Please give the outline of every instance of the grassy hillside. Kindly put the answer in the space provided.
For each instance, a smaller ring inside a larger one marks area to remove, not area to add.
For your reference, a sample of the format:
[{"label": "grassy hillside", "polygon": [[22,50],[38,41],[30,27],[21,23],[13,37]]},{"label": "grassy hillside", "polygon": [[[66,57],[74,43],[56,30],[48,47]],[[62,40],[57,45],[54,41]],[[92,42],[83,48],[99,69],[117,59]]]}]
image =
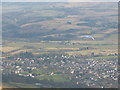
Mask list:
[{"label": "grassy hillside", "polygon": [[[82,3],[84,4],[78,3],[80,4],[75,3],[28,3],[27,5],[24,3],[3,3],[3,39],[11,40],[34,41],[38,41],[42,40],[53,41],[63,41],[76,40],[80,40],[82,36],[89,35],[93,36],[97,40],[102,40],[111,35],[115,33],[117,33],[117,10],[116,3],[101,3],[92,3],[92,5],[90,5],[87,3]],[[104,9],[103,7],[104,5]]]}]

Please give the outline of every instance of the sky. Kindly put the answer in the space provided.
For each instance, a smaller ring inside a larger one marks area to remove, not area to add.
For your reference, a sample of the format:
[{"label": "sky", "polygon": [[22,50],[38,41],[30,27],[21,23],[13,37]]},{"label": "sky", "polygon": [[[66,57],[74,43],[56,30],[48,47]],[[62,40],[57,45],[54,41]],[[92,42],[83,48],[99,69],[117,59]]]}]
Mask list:
[{"label": "sky", "polygon": [[119,2],[120,0],[2,0],[2,2]]}]

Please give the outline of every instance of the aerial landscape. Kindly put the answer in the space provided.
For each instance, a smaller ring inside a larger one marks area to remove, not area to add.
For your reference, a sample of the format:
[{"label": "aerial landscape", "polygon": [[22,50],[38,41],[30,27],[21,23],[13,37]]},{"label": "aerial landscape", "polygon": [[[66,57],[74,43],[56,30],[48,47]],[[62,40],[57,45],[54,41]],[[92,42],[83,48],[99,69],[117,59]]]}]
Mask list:
[{"label": "aerial landscape", "polygon": [[118,54],[119,56],[118,49],[118,7],[117,3],[107,3],[93,2],[89,3],[85,2],[80,3],[70,2],[44,2],[34,3],[32,2],[26,3],[28,2],[21,3],[13,2],[9,3],[5,2],[2,5],[2,47],[1,49],[2,55],[0,63],[2,63],[2,87],[5,88],[118,88]]}]

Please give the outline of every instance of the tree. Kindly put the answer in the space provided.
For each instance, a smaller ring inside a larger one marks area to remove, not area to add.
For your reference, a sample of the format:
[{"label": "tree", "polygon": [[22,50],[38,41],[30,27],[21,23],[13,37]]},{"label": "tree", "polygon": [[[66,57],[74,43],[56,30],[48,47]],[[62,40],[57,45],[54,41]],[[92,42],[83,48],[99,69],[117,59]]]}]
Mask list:
[{"label": "tree", "polygon": [[93,52],[92,51],[91,56],[94,56],[96,54]]},{"label": "tree", "polygon": [[23,52],[18,55],[22,58],[33,58],[35,56],[31,53],[33,52]]},{"label": "tree", "polygon": [[67,24],[73,24],[71,22],[67,22]]}]

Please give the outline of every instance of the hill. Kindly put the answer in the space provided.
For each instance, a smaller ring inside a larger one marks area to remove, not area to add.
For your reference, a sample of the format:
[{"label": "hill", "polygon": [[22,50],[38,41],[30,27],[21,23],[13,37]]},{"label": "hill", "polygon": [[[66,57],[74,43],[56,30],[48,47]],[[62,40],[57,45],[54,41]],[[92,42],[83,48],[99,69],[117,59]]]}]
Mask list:
[{"label": "hill", "polygon": [[96,38],[96,40],[103,40],[109,37],[109,36],[117,33],[117,8],[116,3],[92,3],[91,5],[88,3],[27,3],[27,6],[26,3],[3,3],[3,39],[8,40],[12,40],[16,41],[20,40],[25,41],[39,41],[43,40],[50,41],[66,41],[77,40],[81,40],[81,37],[88,35],[92,36]]}]

